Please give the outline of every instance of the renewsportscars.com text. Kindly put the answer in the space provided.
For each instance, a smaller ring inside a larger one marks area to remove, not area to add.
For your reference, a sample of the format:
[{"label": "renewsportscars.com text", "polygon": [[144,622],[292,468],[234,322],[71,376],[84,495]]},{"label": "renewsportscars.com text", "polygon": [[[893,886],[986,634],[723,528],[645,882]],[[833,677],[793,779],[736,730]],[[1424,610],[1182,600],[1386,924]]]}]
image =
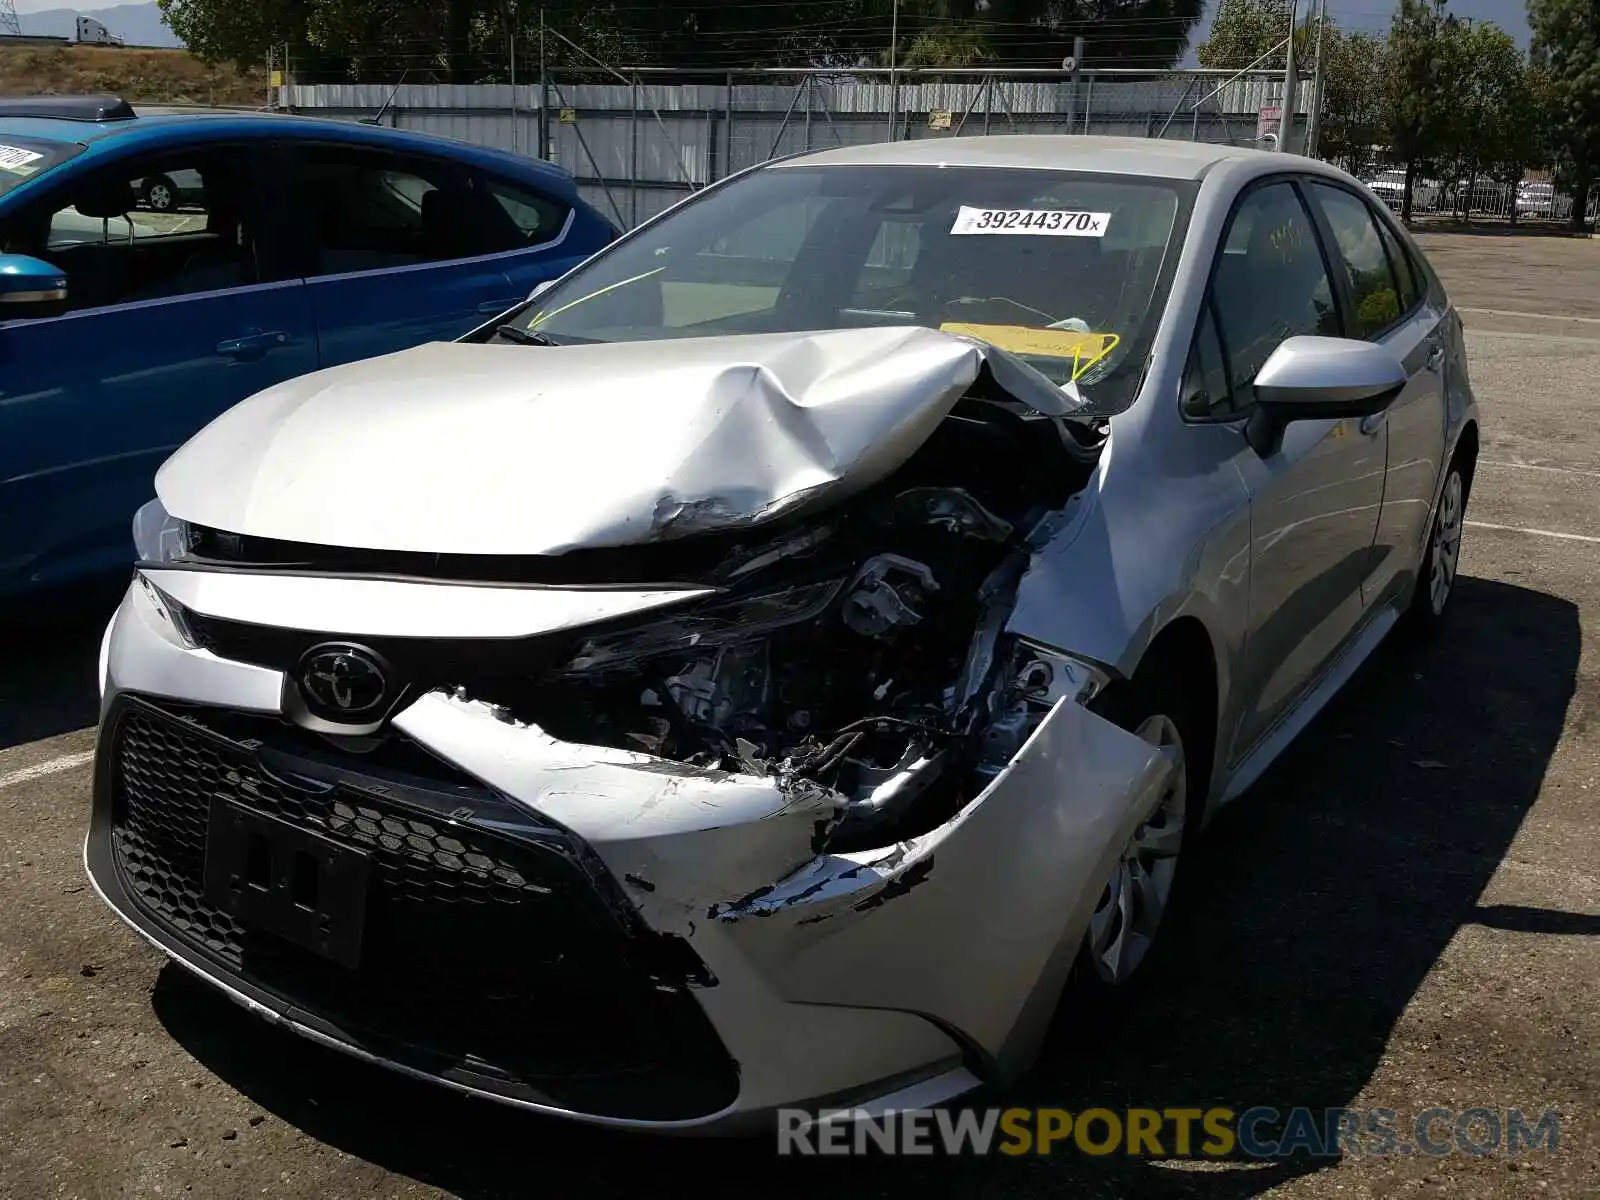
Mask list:
[{"label": "renewsportscars.com text", "polygon": [[1299,1156],[1388,1156],[1554,1152],[1559,1142],[1558,1115],[1551,1109],[1531,1115],[1518,1108],[1429,1108],[1407,1117],[1391,1109],[1253,1107],[1241,1110],[1222,1107],[1040,1109],[919,1109],[870,1114],[851,1111],[780,1110],[777,1146],[779,1155],[1039,1155],[1069,1153],[1165,1158],[1266,1159]]}]

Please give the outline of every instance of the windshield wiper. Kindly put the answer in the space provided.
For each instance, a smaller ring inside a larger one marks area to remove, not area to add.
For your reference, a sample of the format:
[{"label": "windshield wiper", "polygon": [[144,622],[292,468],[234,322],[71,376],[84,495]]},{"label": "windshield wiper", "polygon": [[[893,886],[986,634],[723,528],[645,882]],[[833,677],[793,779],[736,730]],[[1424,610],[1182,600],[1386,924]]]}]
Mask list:
[{"label": "windshield wiper", "polygon": [[547,334],[522,328],[508,323],[497,327],[494,332],[494,336],[520,345],[528,345],[546,347],[554,347],[559,344]]}]

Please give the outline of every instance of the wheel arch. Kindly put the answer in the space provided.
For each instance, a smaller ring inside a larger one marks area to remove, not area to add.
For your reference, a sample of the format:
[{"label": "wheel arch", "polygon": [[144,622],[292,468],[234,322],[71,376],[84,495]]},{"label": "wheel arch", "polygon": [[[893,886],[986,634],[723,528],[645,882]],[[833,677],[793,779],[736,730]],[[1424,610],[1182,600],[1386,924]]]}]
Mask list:
[{"label": "wheel arch", "polygon": [[1480,438],[1477,421],[1469,419],[1464,424],[1458,436],[1450,462],[1460,464],[1465,491],[1470,495],[1480,446]]},{"label": "wheel arch", "polygon": [[1111,686],[1104,694],[1102,712],[1116,705],[1118,696],[1134,677],[1143,677],[1147,672],[1172,673],[1195,702],[1195,719],[1204,726],[1199,732],[1199,746],[1192,749],[1206,782],[1201,822],[1209,819],[1212,806],[1209,801],[1216,781],[1215,765],[1218,755],[1221,703],[1221,688],[1217,649],[1205,624],[1196,616],[1185,614],[1176,617],[1161,628],[1147,646],[1129,680]]}]

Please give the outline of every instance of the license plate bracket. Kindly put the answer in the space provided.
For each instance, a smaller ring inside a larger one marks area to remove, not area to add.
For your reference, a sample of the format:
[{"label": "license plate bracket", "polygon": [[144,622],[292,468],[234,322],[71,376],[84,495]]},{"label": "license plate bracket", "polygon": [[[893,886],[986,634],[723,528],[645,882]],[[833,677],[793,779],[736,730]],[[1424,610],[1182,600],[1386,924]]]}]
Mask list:
[{"label": "license plate bracket", "polygon": [[221,796],[212,799],[208,824],[204,870],[205,899],[249,930],[272,934],[352,970],[359,966],[371,870],[369,853]]}]

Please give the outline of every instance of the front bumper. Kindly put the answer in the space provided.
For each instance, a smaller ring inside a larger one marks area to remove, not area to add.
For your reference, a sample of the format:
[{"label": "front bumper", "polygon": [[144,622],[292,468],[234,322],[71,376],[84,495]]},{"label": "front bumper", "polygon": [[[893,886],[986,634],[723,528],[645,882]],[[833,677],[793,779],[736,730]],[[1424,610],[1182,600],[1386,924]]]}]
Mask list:
[{"label": "front bumper", "polygon": [[[564,743],[438,691],[422,695],[394,716],[388,751],[368,756],[339,751],[283,721],[284,674],[187,646],[137,582],[107,629],[94,809],[85,862],[106,903],[158,948],[257,1013],[331,1046],[419,1077],[528,1108],[607,1124],[702,1130],[760,1129],[778,1107],[881,1109],[942,1102],[988,1079],[1010,1078],[1031,1062],[1109,867],[1171,768],[1157,751],[1074,704],[1059,705],[1000,776],[946,825],[906,842],[849,855],[813,848],[824,798],[761,778],[707,772],[637,754]],[[361,966],[339,968],[252,933],[206,903],[203,886],[207,807],[219,794],[364,850],[374,866]]]}]

